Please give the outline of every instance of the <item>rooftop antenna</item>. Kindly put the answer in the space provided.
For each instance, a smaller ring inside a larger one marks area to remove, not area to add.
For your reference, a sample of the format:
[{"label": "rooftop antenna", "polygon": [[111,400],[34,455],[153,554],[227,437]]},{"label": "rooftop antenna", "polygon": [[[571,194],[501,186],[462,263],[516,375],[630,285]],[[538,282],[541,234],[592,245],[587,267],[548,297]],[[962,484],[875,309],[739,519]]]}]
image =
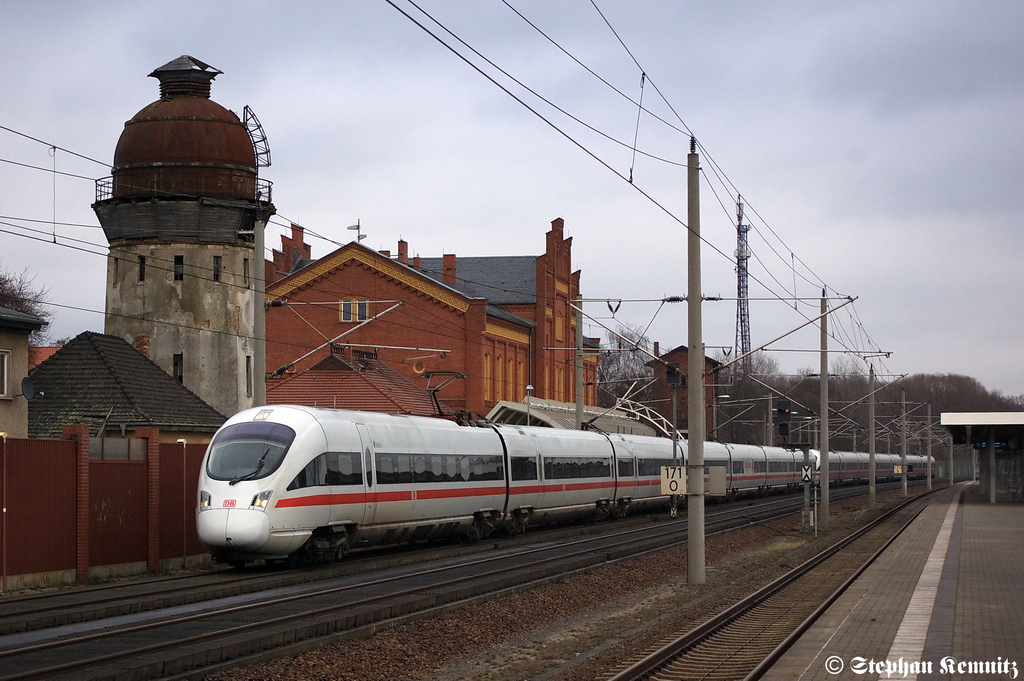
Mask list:
[{"label": "rooftop antenna", "polygon": [[355,225],[348,226],[347,229],[352,231],[356,231],[357,233],[356,241],[357,243],[363,240],[367,235],[361,233],[361,226],[360,221],[358,218]]}]

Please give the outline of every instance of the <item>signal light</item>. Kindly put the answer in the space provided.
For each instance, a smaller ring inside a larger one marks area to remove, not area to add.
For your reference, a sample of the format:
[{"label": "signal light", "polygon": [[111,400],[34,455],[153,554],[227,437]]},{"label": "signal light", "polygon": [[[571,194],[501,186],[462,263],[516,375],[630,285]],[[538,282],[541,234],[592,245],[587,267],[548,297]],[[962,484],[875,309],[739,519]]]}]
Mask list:
[{"label": "signal light", "polygon": [[666,383],[685,386],[685,377],[681,371],[681,366],[679,362],[668,362],[665,364],[666,370]]}]

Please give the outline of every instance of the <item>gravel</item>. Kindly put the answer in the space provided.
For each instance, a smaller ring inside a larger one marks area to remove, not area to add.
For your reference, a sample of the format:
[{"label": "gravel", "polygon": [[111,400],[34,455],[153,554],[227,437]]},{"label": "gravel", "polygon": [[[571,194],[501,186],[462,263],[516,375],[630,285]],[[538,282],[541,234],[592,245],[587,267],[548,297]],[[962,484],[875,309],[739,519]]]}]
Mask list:
[{"label": "gravel", "polygon": [[[833,504],[830,530],[816,537],[798,532],[800,515],[706,538],[707,583],[697,586],[686,585],[686,547],[679,547],[607,566],[530,590],[388,630],[367,639],[342,642],[301,655],[229,670],[206,678],[218,681],[328,681],[459,681],[468,680],[491,681],[592,681],[606,676],[619,659],[660,644],[660,636],[693,626],[797,565],[879,513],[867,513],[858,500]],[[898,492],[878,493],[880,508],[898,500]]]}]

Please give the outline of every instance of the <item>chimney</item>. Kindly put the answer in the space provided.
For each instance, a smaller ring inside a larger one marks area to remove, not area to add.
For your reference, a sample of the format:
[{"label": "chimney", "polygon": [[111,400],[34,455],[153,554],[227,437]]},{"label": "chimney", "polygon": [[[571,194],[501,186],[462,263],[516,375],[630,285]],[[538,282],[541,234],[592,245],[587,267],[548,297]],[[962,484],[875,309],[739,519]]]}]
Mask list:
[{"label": "chimney", "polygon": [[655,357],[660,357],[660,349],[659,342],[654,340],[653,345],[653,353]]},{"label": "chimney", "polygon": [[380,253],[384,256],[390,258],[391,256],[391,251],[389,250],[381,250]]},{"label": "chimney", "polygon": [[148,358],[150,357],[150,336],[142,335],[137,337],[135,343],[135,349]]},{"label": "chimney", "polygon": [[413,268],[418,271],[422,271],[422,259],[419,255],[415,255],[413,259]]},{"label": "chimney", "polygon": [[405,240],[401,239],[398,242],[398,261],[402,264],[408,265],[408,244]]},{"label": "chimney", "polygon": [[292,222],[291,227],[291,242],[287,245],[289,246],[288,271],[290,272],[294,267],[295,263],[302,259],[304,255],[308,253],[308,248],[304,241],[304,228]]},{"label": "chimney", "polygon": [[443,278],[444,282],[452,286],[456,285],[456,254],[443,254]]}]

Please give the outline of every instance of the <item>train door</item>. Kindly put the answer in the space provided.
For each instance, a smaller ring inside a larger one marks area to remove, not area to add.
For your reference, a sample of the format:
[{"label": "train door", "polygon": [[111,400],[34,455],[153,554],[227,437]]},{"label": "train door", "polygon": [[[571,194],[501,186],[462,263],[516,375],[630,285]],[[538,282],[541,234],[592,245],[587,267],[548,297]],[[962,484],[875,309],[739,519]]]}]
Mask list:
[{"label": "train door", "polygon": [[373,441],[365,424],[356,423],[356,427],[360,440],[363,460],[362,464],[365,489],[365,506],[363,518],[363,525],[369,525],[373,523],[377,508],[375,485],[375,459]]}]

